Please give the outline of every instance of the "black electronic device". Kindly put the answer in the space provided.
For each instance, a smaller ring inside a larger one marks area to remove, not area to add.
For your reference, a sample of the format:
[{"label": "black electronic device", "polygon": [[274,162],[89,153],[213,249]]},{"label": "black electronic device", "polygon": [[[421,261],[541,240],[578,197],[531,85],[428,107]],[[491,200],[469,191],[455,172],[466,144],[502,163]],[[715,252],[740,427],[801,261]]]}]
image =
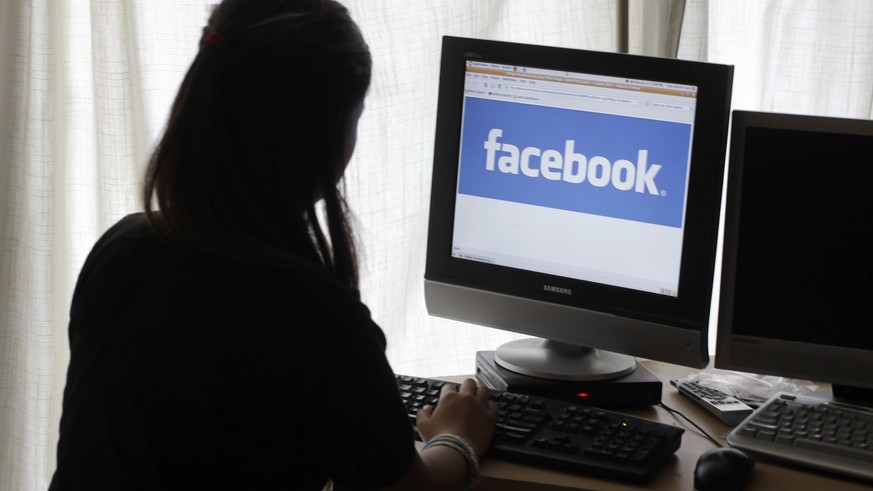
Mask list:
[{"label": "black electronic device", "polygon": [[733,72],[733,66],[674,59],[446,36],[442,45],[424,291],[429,314],[532,336],[498,346],[494,356],[500,367],[540,379],[592,381],[623,377],[636,370],[638,357],[701,368],[709,363],[708,340]]},{"label": "black electronic device", "polygon": [[589,381],[566,381],[543,379],[527,376],[504,368],[494,362],[494,351],[478,351],[476,358],[476,377],[482,383],[492,389],[543,396],[597,407],[614,408],[655,405],[661,401],[662,383],[655,375],[644,366],[638,363],[634,371],[626,375],[612,379]]},{"label": "black electronic device", "polygon": [[873,440],[868,429],[873,425],[873,237],[870,225],[873,208],[866,176],[873,151],[873,120],[737,110],[733,112],[728,176],[725,199],[724,252],[715,362],[717,368],[827,383],[831,389],[805,394],[776,394],[725,437],[731,445],[775,459],[873,480]]},{"label": "black electronic device", "polygon": [[738,449],[729,447],[717,447],[702,454],[696,463],[694,473],[694,489],[698,491],[742,491],[748,483],[755,465],[755,459],[750,455]]},{"label": "black electronic device", "polygon": [[733,116],[725,209],[724,252],[715,362],[716,368],[792,378],[832,384],[834,399],[873,407],[873,230],[870,225],[873,208],[866,176],[873,151],[873,120],[735,110]]},{"label": "black electronic device", "polygon": [[[539,396],[492,390],[491,400],[500,404],[501,408],[491,444],[486,454],[531,465],[539,465],[623,481],[642,483],[650,481],[680,446],[684,429],[679,427],[613,411]],[[426,405],[436,407],[441,389],[448,382],[436,379],[396,375],[397,385],[411,423],[415,425],[417,411]]]}]

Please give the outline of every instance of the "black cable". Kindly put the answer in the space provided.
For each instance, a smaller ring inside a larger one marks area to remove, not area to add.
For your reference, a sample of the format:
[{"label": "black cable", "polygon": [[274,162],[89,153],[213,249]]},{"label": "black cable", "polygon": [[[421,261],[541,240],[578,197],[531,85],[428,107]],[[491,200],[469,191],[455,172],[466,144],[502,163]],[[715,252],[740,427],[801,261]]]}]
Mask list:
[{"label": "black cable", "polygon": [[723,447],[724,445],[711,435],[704,429],[681,412],[672,408],[668,406],[662,402],[660,402],[659,405],[672,414],[680,416],[702,433],[703,435],[711,441],[718,447]]}]

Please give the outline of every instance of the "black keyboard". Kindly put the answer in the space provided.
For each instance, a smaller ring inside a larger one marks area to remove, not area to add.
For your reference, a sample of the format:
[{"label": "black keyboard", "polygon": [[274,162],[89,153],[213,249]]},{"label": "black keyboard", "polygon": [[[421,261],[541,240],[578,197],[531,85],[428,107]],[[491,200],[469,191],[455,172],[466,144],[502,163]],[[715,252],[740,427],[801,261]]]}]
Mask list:
[{"label": "black keyboard", "polygon": [[[492,401],[498,402],[501,408],[491,446],[485,455],[528,464],[537,465],[629,482],[642,483],[648,482],[679,447],[684,429],[642,418],[559,400],[490,389]],[[442,386],[448,382],[434,379],[397,375],[396,382],[414,428],[417,411],[425,405],[436,405]]]}]

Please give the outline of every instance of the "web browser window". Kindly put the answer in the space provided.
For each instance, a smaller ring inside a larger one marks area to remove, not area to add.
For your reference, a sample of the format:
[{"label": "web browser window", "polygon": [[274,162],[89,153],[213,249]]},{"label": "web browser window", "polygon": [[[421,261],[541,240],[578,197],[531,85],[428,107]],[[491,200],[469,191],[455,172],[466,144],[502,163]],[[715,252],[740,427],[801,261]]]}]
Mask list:
[{"label": "web browser window", "polygon": [[697,88],[693,86],[473,61],[467,63],[452,253],[456,257],[677,297]]}]

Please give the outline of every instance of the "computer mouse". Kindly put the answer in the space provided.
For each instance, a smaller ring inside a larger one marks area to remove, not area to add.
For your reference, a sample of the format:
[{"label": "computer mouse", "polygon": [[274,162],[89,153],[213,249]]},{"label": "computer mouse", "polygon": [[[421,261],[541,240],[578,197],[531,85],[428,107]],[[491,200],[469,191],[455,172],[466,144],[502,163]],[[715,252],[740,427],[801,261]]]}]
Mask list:
[{"label": "computer mouse", "polygon": [[745,452],[736,448],[728,447],[720,447],[705,452],[699,457],[695,467],[694,476],[694,487],[699,491],[736,491],[741,490],[746,486],[755,463],[754,458]]}]

